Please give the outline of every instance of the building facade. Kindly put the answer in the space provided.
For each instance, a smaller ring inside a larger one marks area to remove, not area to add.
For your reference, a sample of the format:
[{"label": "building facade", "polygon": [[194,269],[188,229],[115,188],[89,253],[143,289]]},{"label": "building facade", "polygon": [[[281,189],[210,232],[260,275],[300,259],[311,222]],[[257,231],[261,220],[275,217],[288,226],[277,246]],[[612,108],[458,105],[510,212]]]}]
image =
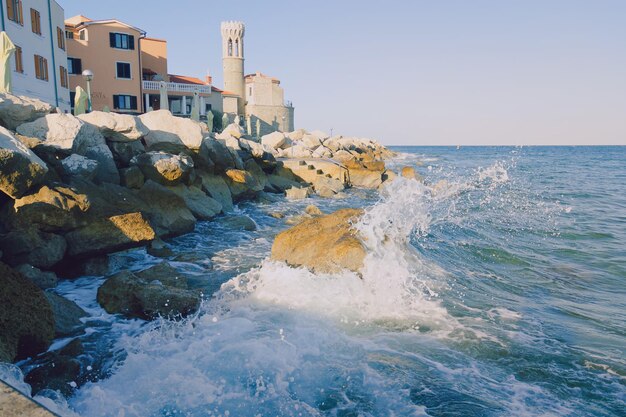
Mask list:
[{"label": "building facade", "polygon": [[146,111],[150,109],[156,110],[160,109],[160,86],[163,81],[166,85],[168,98],[168,108],[174,114],[180,116],[187,116],[191,114],[191,108],[194,94],[198,93],[200,105],[200,117],[204,118],[208,111],[213,111],[217,117],[221,117],[223,106],[222,91],[212,86],[212,80],[209,75],[204,81],[191,76],[168,74],[167,49],[167,44],[166,40],[145,37],[141,39],[142,79],[143,100]]},{"label": "building facade", "polygon": [[245,27],[242,22],[228,21],[221,24],[224,85],[224,112],[231,114],[231,119],[238,115],[252,118],[252,125],[256,126],[257,120],[261,125],[261,134],[266,134],[278,130],[287,132],[294,130],[294,109],[292,104],[284,101],[284,92],[278,79],[259,73],[244,76],[244,43]]},{"label": "building facade", "polygon": [[65,28],[69,82],[73,99],[76,87],[80,86],[87,91],[87,82],[81,74],[83,70],[90,69],[94,74],[91,86],[92,109],[100,111],[107,109],[121,113],[137,114],[144,112],[142,96],[142,78],[140,40],[147,34],[142,30],[117,20],[92,20],[84,16],[79,15],[65,20]]},{"label": "building facade", "polygon": [[70,94],[67,65],[66,40],[64,34],[64,11],[55,0],[3,0],[0,9],[0,29],[5,32],[16,46],[16,50],[11,63],[13,69],[12,78],[13,93],[36,98],[58,107],[63,111],[70,111]]}]

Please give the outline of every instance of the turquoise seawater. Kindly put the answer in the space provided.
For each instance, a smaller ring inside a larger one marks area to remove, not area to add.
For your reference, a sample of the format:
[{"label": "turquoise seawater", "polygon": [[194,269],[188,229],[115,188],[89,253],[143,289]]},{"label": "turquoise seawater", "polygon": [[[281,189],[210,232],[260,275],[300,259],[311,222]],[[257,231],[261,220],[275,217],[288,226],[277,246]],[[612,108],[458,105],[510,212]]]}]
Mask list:
[{"label": "turquoise seawater", "polygon": [[[63,283],[57,290],[91,312],[81,363],[94,371],[59,410],[64,415],[94,416],[626,416],[626,147],[398,147],[399,156],[388,164],[393,167],[414,166],[425,182],[400,179],[381,192],[348,189],[344,199],[289,202],[281,198],[270,204],[241,204],[236,214],[251,216],[259,226],[255,232],[233,231],[219,222],[200,223],[194,233],[174,239],[172,264],[204,290],[207,298],[199,314],[183,322],[144,322],[107,315],[95,302],[95,292],[103,277],[87,277]],[[342,207],[364,207],[367,213],[357,226],[366,239],[369,253],[363,274],[317,275],[268,261],[274,235],[289,226],[269,213],[299,214],[311,202],[327,213]],[[139,269],[160,262],[140,249],[115,255],[112,260],[117,269]],[[61,404],[63,400],[49,392],[43,394]]]}]

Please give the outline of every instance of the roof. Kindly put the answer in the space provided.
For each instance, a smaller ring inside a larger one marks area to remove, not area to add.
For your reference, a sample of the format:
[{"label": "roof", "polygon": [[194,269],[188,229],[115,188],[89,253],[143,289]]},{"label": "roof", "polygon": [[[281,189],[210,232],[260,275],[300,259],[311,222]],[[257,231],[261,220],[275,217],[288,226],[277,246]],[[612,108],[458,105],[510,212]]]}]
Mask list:
[{"label": "roof", "polygon": [[77,28],[83,26],[88,26],[92,25],[101,24],[116,23],[138,32],[143,36],[147,33],[143,30],[136,27],[123,22],[116,19],[100,20],[93,20],[86,17],[82,15],[79,15],[65,20],[65,24],[69,26],[73,26]]},{"label": "roof", "polygon": [[151,37],[147,37],[147,36],[143,38],[143,40],[148,41],[162,42],[167,43],[167,40],[158,38]]},{"label": "roof", "polygon": [[172,74],[168,74],[170,81],[171,82],[185,84],[203,85],[207,85],[207,83],[197,78],[188,76],[178,75]]},{"label": "roof", "polygon": [[253,74],[249,74],[245,76],[245,80],[250,79],[257,77],[267,78],[273,81],[273,82],[277,82],[280,83],[280,80],[274,77],[269,76],[260,72],[257,72]]}]

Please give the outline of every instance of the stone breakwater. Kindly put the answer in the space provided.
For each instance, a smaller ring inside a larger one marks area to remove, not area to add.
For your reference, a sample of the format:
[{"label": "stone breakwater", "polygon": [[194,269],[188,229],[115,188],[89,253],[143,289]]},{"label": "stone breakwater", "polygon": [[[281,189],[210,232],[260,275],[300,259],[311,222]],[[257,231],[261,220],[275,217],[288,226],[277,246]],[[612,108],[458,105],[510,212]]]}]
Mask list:
[{"label": "stone breakwater", "polygon": [[[374,140],[327,135],[318,131],[276,132],[256,139],[246,135],[240,126],[232,124],[217,134],[208,131],[206,125],[184,118],[175,117],[167,111],[155,111],[139,116],[98,112],[77,116],[58,113],[50,106],[37,100],[0,94],[0,362],[14,362],[46,351],[54,338],[77,335],[82,331],[80,318],[87,314],[75,304],[51,291],[61,279],[85,275],[107,275],[106,254],[144,245],[153,256],[167,256],[168,247],[161,240],[191,232],[197,221],[211,220],[231,211],[234,205],[245,200],[273,201],[272,194],[298,200],[314,194],[329,198],[342,198],[344,189],[353,186],[376,188],[396,175],[386,170],[384,160],[393,154]],[[98,301],[107,312],[145,319],[186,316],[198,308],[201,298],[171,266],[164,262],[144,271],[134,272],[124,271],[109,277],[98,291]],[[297,265],[310,265],[313,269],[328,270],[338,267],[358,268],[358,259],[353,261],[352,253],[361,254],[359,242],[341,240],[342,235],[352,233],[348,227],[321,220],[328,239],[340,241],[330,261],[317,261],[275,251],[275,257]],[[41,366],[26,377],[34,388],[44,380],[72,378],[77,366],[68,349],[80,351],[80,346],[70,345],[61,351],[49,352],[51,367]],[[320,225],[307,223],[286,239],[281,238],[287,247],[300,241]],[[256,227],[251,219],[243,217],[227,218],[232,227],[247,229]]]}]

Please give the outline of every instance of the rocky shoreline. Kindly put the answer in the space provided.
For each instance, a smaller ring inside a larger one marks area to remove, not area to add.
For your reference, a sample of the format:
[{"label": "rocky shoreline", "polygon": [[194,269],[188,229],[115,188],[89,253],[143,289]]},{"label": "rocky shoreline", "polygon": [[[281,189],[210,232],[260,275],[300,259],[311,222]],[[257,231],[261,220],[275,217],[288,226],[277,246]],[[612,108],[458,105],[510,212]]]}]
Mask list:
[{"label": "rocky shoreline", "polygon": [[[60,280],[87,275],[108,276],[107,254],[145,245],[150,255],[166,257],[168,249],[162,240],[192,232],[198,221],[220,220],[222,214],[231,212],[237,203],[248,200],[268,201],[282,195],[289,199],[301,199],[314,194],[327,198],[341,198],[346,187],[377,188],[396,176],[385,168],[384,160],[394,154],[373,140],[328,135],[318,131],[275,132],[257,139],[246,135],[241,127],[233,123],[220,132],[209,132],[204,124],[157,110],[140,116],[95,112],[76,117],[60,113],[45,103],[23,97],[0,94],[0,362],[14,362],[45,352],[55,338],[76,336],[82,332],[80,317],[87,315],[79,306],[52,292]],[[177,318],[197,311],[202,297],[165,262],[141,272],[124,271],[108,277],[98,291],[98,302],[109,313],[149,320],[161,316]],[[295,239],[279,237],[272,257],[323,272],[337,267],[358,268],[358,242],[341,238],[350,231],[342,217],[326,220],[313,210],[316,217],[296,227]],[[331,264],[320,265],[280,251],[281,246],[306,248],[303,237],[323,229],[326,237],[341,242],[336,249],[330,239]],[[75,380],[77,371],[70,352],[55,351],[42,354],[50,357],[50,363],[66,358],[54,372],[70,372],[59,379]],[[54,379],[52,367],[39,367],[26,376],[35,389],[56,385],[40,381]],[[228,218],[230,228],[255,228],[254,221],[244,216]],[[62,350],[81,350],[71,344]],[[56,387],[65,392],[66,383]]]}]

